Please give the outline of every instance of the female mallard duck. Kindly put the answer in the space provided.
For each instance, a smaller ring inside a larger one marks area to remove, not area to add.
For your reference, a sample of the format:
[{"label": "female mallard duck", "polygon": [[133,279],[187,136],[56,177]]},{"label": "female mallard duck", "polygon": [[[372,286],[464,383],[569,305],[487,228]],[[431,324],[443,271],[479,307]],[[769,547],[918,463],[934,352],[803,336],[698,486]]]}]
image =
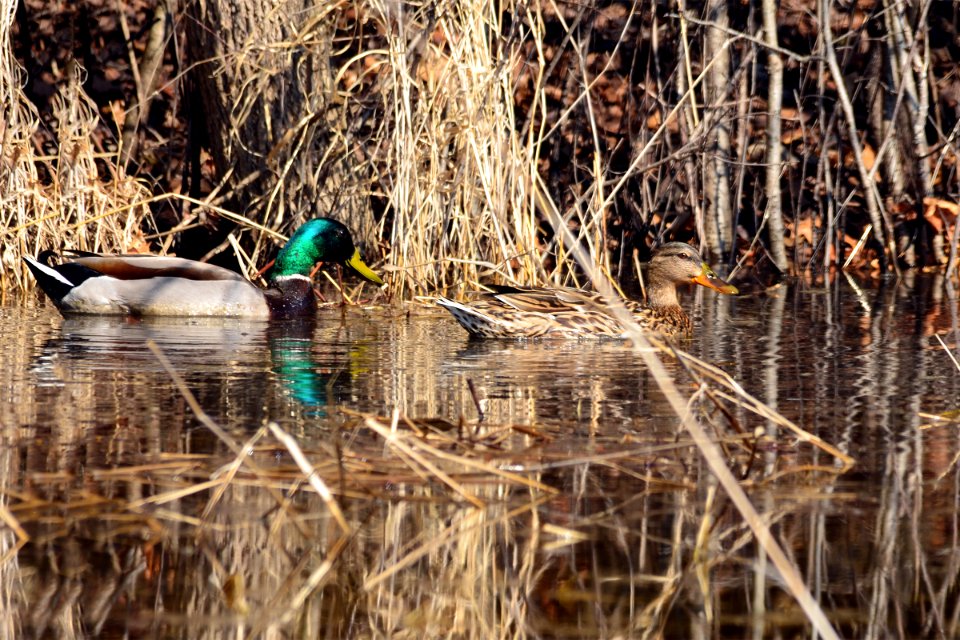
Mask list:
[{"label": "female mallard duck", "polygon": [[[608,301],[599,294],[575,289],[528,289],[498,286],[482,300],[467,305],[441,297],[437,299],[472,336],[488,338],[527,338],[545,336],[565,337],[625,337],[624,327],[610,311]],[[641,328],[666,337],[688,334],[691,329],[691,320],[679,305],[676,284],[695,283],[725,294],[737,294],[737,288],[725,282],[705,263],[694,248],[685,243],[671,242],[662,246],[655,252],[647,269],[647,305],[631,301],[623,301]]]},{"label": "female mallard duck", "polygon": [[346,226],[330,218],[318,218],[309,221],[298,229],[279,253],[268,278],[268,288],[261,289],[235,272],[220,267],[181,258],[144,255],[103,255],[84,253],[68,262],[51,267],[48,262],[53,252],[44,252],[36,259],[23,257],[40,286],[63,314],[89,314],[151,316],[213,316],[282,317],[313,313],[317,307],[308,273],[319,261],[334,262],[347,266],[364,278],[378,285],[384,282],[363,262]]}]

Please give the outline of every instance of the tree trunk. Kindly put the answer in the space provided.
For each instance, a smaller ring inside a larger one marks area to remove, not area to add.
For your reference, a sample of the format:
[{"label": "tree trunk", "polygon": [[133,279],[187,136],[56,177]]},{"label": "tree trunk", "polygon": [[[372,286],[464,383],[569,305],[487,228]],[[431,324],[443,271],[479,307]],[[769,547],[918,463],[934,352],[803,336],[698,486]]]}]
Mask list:
[{"label": "tree trunk", "polygon": [[708,28],[706,38],[706,59],[716,61],[710,71],[706,100],[711,122],[716,123],[710,129],[708,145],[711,160],[705,168],[705,186],[708,210],[705,228],[705,243],[711,257],[717,258],[732,250],[732,227],[730,171],[731,146],[730,120],[726,118],[730,63],[729,50],[723,45],[727,36],[721,28],[730,25],[726,0],[710,0],[707,9],[708,20],[717,24],[717,28]]},{"label": "tree trunk", "polygon": [[[919,79],[914,73],[913,62],[920,59],[915,50],[917,35],[910,32],[904,15],[888,2],[884,2],[887,7],[885,15],[891,36],[887,43],[892,49],[892,78],[899,90],[904,92],[904,105],[910,121],[914,147],[919,158],[926,158],[928,149],[925,130],[929,107],[927,103],[926,73],[919,74]],[[923,196],[931,196],[933,192],[931,175],[926,161],[917,161],[916,166],[916,178]],[[925,56],[924,72],[929,65],[929,56]],[[925,10],[930,8],[927,3]]]},{"label": "tree trunk", "polygon": [[[687,186],[687,197],[697,225],[697,233],[702,241],[707,241],[707,228],[710,222],[705,219],[701,196],[698,182],[701,178],[700,165],[695,162],[692,155],[686,153],[683,162]],[[682,68],[677,72],[677,93],[683,96],[693,85],[692,69],[687,26],[687,11],[685,7],[685,0],[678,0],[677,6],[681,16],[680,25],[682,57],[680,64]],[[679,114],[681,144],[686,147],[701,128],[701,122],[694,97],[684,102]],[[710,248],[706,245],[708,253]]]},{"label": "tree trunk", "polygon": [[344,143],[326,135],[336,120],[345,117],[336,106],[331,65],[332,27],[310,0],[282,0],[266,3],[259,0],[193,0],[188,7],[186,54],[193,91],[188,91],[187,100],[190,117],[204,119],[203,132],[215,166],[228,207],[258,223],[287,231],[315,215],[334,215],[362,237],[372,231],[372,216],[364,198],[344,198],[344,181],[357,179],[343,163],[347,151],[330,154],[330,145]]},{"label": "tree trunk", "polygon": [[162,76],[161,67],[167,38],[168,14],[166,2],[158,2],[154,10],[153,18],[144,52],[135,76],[137,80],[137,91],[136,102],[128,108],[122,132],[121,162],[125,168],[129,166],[131,159],[135,158],[139,140],[137,133],[140,126],[147,118],[149,107]]},{"label": "tree trunk", "polygon": [[[699,186],[700,173],[699,168],[692,155],[685,154],[683,163],[687,186],[686,192],[698,229],[698,234],[701,239],[706,239],[705,227],[709,227],[709,222],[705,220]],[[677,90],[679,95],[684,95],[692,85],[692,77],[691,64],[686,26],[686,12],[684,0],[678,0],[678,9],[681,15],[681,34],[683,57],[681,62],[682,68],[677,75]],[[686,101],[679,113],[680,133],[681,143],[684,147],[690,144],[692,137],[697,135],[701,122],[696,106],[696,99],[691,99]]]},{"label": "tree trunk", "polygon": [[[919,191],[921,195],[915,199],[917,216],[919,222],[922,256],[926,265],[931,262],[929,254],[932,250],[934,264],[948,261],[943,249],[943,237],[936,233],[925,246],[923,241],[932,230],[923,220],[923,199],[933,195],[933,183],[927,159],[928,149],[926,126],[929,107],[928,100],[929,90],[926,84],[926,72],[929,67],[929,48],[925,46],[921,73],[915,74],[913,64],[920,61],[918,37],[922,38],[923,34],[910,31],[908,16],[902,11],[898,11],[886,1],[885,19],[889,35],[885,42],[890,54],[890,73],[892,82],[902,100],[900,113],[895,113],[898,121],[906,121],[905,130],[912,132],[905,147],[908,151],[914,172],[911,177],[916,185],[914,192]],[[930,9],[927,3],[923,11]]]},{"label": "tree trunk", "polygon": [[768,83],[766,145],[766,207],[764,215],[767,226],[771,257],[774,263],[781,271],[786,272],[788,267],[784,243],[784,230],[780,186],[780,179],[782,168],[781,117],[783,86],[783,62],[778,52],[777,17],[777,0],[763,0],[762,7],[764,38],[769,48],[766,55],[767,59]]},{"label": "tree trunk", "polygon": [[[890,92],[900,85],[896,59],[889,37],[873,44],[865,76],[874,80],[864,82],[868,105],[869,123],[873,139],[877,145],[877,163],[883,167],[888,190],[885,197],[889,209],[893,209],[895,204],[903,201],[906,192],[908,179],[904,169],[915,162],[909,146],[899,143],[911,126],[906,124],[906,129],[896,126],[896,122],[908,122],[905,111],[897,108],[897,96]],[[907,267],[916,267],[915,246],[912,233],[901,233],[897,239],[897,252]]]},{"label": "tree trunk", "polygon": [[[906,190],[903,160],[899,146],[896,142],[897,131],[895,125],[895,108],[896,96],[890,93],[890,88],[898,85],[895,77],[895,62],[889,47],[878,43],[870,54],[870,61],[867,67],[866,78],[875,78],[874,82],[864,82],[869,106],[869,120],[874,140],[885,147],[882,159],[890,191],[889,195],[896,201],[900,200]],[[886,56],[882,52],[883,48],[887,51]]]},{"label": "tree trunk", "polygon": [[264,160],[274,146],[290,127],[294,118],[305,110],[303,86],[295,81],[291,49],[280,45],[296,39],[296,26],[287,21],[286,16],[302,16],[307,9],[304,0],[285,0],[282,9],[254,0],[203,0],[190,3],[188,10],[186,52],[200,112],[190,115],[205,119],[210,150],[220,178],[231,173],[241,182],[253,179],[252,185],[263,186],[264,179],[256,177],[265,169]]}]

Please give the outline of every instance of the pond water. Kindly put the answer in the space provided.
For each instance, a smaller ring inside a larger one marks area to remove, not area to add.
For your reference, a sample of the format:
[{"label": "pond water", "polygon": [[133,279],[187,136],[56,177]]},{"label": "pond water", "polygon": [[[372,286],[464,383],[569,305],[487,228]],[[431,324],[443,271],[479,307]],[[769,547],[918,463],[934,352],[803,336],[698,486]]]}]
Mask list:
[{"label": "pond water", "polygon": [[[712,476],[650,373],[628,343],[617,341],[472,342],[446,313],[423,306],[326,307],[309,323],[63,317],[30,295],[0,307],[0,506],[0,637],[784,637],[811,636],[805,616]],[[955,637],[960,635],[960,474],[957,469],[960,372],[937,336],[958,356],[958,308],[937,276],[910,276],[903,280],[863,283],[841,277],[826,287],[793,284],[758,296],[723,298],[702,292],[686,297],[699,331],[682,349],[726,372],[747,393],[854,460],[854,467],[749,407],[742,397],[660,354],[695,416],[706,428],[835,628],[845,637]]]}]

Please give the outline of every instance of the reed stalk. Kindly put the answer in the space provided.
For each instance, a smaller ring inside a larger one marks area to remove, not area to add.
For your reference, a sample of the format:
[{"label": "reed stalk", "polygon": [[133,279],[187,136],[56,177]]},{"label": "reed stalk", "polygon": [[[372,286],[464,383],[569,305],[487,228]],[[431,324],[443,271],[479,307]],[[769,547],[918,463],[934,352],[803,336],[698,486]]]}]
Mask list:
[{"label": "reed stalk", "polygon": [[[645,6],[567,7],[550,2],[494,4],[486,0],[441,0],[421,5],[370,0],[343,14],[324,4],[280,20],[281,9],[270,9],[268,42],[249,35],[221,40],[216,51],[189,62],[218,87],[231,119],[222,125],[224,144],[213,144],[217,172],[208,198],[192,185],[190,198],[233,213],[226,222],[211,208],[185,204],[181,224],[159,233],[147,204],[181,195],[159,184],[152,195],[129,174],[147,103],[157,87],[180,90],[182,78],[156,81],[164,34],[157,24],[144,32],[145,59],[123,59],[138,91],[114,124],[98,122],[105,105],[94,105],[84,92],[84,72],[72,63],[57,79],[59,97],[41,114],[23,94],[23,72],[11,54],[14,0],[4,0],[0,37],[0,82],[4,103],[1,228],[5,247],[0,278],[4,291],[29,286],[19,255],[62,246],[92,250],[177,250],[175,238],[202,223],[229,227],[206,257],[231,249],[248,273],[265,265],[277,247],[263,229],[282,234],[312,214],[333,214],[354,226],[369,259],[386,267],[396,299],[458,293],[486,280],[523,284],[576,284],[583,270],[537,208],[533,184],[543,178],[578,243],[619,280],[631,278],[632,255],[667,239],[700,239],[708,253],[745,257],[768,253],[782,270],[866,268],[875,257],[897,269],[898,259],[910,264],[914,243],[927,245],[938,263],[957,253],[952,229],[925,223],[921,205],[901,202],[911,181],[925,197],[947,198],[956,184],[955,117],[942,108],[951,89],[930,35],[951,25],[938,3],[878,3],[846,13],[819,0],[804,13],[791,6],[764,12],[764,38],[757,38],[757,12],[704,2],[680,2],[676,14]],[[859,21],[876,21],[885,34],[878,59],[892,86],[867,93],[847,68],[857,62],[853,43],[866,42]],[[782,62],[823,67],[818,80],[775,90]],[[856,120],[865,99],[890,110],[867,131]],[[102,147],[102,129],[125,122],[123,152]],[[796,24],[824,35],[804,51],[802,37],[774,38]],[[854,261],[847,237],[858,238],[870,224],[870,242]],[[248,135],[266,112],[274,113],[255,145]],[[875,139],[900,121],[909,122],[909,134]],[[795,114],[778,129],[778,95]],[[278,115],[265,100],[285,95],[288,112]],[[814,171],[806,166],[813,157],[830,164]],[[121,21],[127,33],[138,33],[125,12]],[[790,189],[793,197],[777,206],[777,195]],[[736,113],[724,102],[736,92]],[[805,159],[776,167],[782,157]],[[253,157],[231,164],[232,153]],[[190,25],[205,18],[191,13]]]}]

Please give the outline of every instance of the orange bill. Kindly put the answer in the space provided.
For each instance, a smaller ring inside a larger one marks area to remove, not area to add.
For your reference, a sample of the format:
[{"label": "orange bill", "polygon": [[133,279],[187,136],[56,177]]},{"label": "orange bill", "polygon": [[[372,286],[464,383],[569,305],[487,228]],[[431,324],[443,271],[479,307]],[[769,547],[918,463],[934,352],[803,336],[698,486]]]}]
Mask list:
[{"label": "orange bill", "polygon": [[711,289],[723,294],[731,295],[735,295],[739,292],[737,288],[721,279],[706,263],[702,263],[702,268],[700,273],[692,279],[692,282]]}]

